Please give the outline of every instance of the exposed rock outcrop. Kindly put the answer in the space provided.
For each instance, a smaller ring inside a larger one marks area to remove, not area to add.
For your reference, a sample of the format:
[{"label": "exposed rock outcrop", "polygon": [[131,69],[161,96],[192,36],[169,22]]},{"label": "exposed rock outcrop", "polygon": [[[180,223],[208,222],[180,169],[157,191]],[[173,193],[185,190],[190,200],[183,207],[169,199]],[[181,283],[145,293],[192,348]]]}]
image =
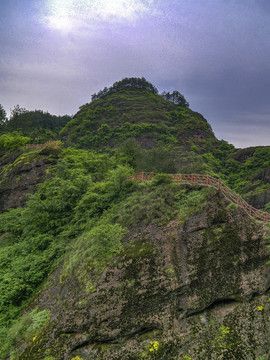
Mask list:
[{"label": "exposed rock outcrop", "polygon": [[252,181],[255,184],[250,186],[250,189],[254,191],[254,192],[248,199],[249,203],[256,207],[260,209],[270,202],[270,188],[265,188],[260,189],[256,190],[258,184],[267,186],[268,187],[270,186],[270,169],[268,168],[261,171],[254,177]]},{"label": "exposed rock outcrop", "polygon": [[0,175],[0,213],[11,208],[23,207],[28,199],[28,194],[33,194],[37,189],[37,185],[45,180],[48,176],[47,169],[56,164],[58,155],[61,150],[57,148],[51,148],[47,147],[39,151],[33,151],[29,150],[29,153],[23,153],[20,151],[16,151],[4,156],[0,157],[0,166],[1,170]]},{"label": "exposed rock outcrop", "polygon": [[50,310],[51,319],[34,340],[19,347],[21,354],[20,359],[82,359],[86,360],[103,359],[199,359],[252,359],[270,354],[270,344],[268,338],[270,327],[270,267],[266,265],[269,255],[266,245],[265,235],[262,225],[255,224],[241,209],[230,206],[217,192],[202,212],[193,215],[185,222],[181,224],[176,220],[163,227],[154,225],[133,227],[126,239],[124,251],[106,267],[90,292],[71,275],[64,282],[60,281],[61,268],[57,269],[49,278],[47,286],[33,301],[32,306]]}]

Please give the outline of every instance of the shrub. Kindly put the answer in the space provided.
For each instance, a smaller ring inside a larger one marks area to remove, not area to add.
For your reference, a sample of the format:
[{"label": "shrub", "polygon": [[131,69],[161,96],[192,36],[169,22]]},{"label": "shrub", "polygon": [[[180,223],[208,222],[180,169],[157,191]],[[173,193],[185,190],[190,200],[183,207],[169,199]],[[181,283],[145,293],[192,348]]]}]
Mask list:
[{"label": "shrub", "polygon": [[209,193],[213,191],[213,189],[209,188],[202,188],[204,189],[196,190],[184,189],[178,192],[176,196],[178,200],[177,203],[178,213],[178,217],[181,222],[184,222],[190,216],[194,213],[200,211],[207,203],[207,197]]},{"label": "shrub", "polygon": [[2,329],[2,333],[0,330],[0,345],[0,358],[2,359],[7,358],[8,354],[12,355],[14,352],[13,347],[18,340],[31,340],[29,339],[35,340],[36,336],[38,332],[47,322],[49,320],[50,314],[48,310],[44,310],[40,311],[36,307],[31,313],[27,313],[21,317],[18,321],[15,322],[9,330],[5,329]]},{"label": "shrub", "polygon": [[31,138],[23,136],[16,132],[14,132],[12,133],[4,134],[0,136],[0,150],[11,151],[12,151],[23,146],[29,142]]},{"label": "shrub", "polygon": [[175,216],[175,201],[176,185],[173,183],[168,183],[166,178],[166,180],[162,179],[161,184],[157,185],[149,183],[142,184],[142,188],[135,192],[120,204],[115,210],[115,219],[125,226],[133,226],[142,223],[148,224],[152,223],[161,224],[166,224]]},{"label": "shrub", "polygon": [[99,223],[90,230],[81,235],[74,244],[71,249],[67,254],[62,275],[65,277],[71,274],[76,275],[80,280],[84,280],[90,268],[94,266],[97,273],[102,270],[108,261],[122,250],[122,245],[121,240],[125,233],[125,231],[120,224],[112,224],[102,218]]}]

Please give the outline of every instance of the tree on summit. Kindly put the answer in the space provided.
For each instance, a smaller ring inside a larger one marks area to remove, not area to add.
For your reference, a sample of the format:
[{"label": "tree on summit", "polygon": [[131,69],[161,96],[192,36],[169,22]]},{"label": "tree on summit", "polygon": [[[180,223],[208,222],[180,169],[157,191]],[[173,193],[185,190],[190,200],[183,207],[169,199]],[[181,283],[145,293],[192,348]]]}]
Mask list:
[{"label": "tree on summit", "polygon": [[189,107],[189,103],[188,103],[183,95],[178,91],[174,90],[172,93],[164,91],[161,95],[164,99],[172,102],[177,105],[184,107]]},{"label": "tree on summit", "polygon": [[[158,95],[158,91],[156,87],[149,82],[143,77],[141,78],[132,77],[130,78],[125,78],[120,81],[116,82],[109,88],[105,87],[104,89],[99,91],[98,93],[94,93],[91,97],[92,101],[105,97],[107,95],[126,90],[145,90],[155,95]],[[177,105],[184,107],[189,107],[189,103],[186,100],[184,96],[178,91],[174,90],[172,93],[168,92],[163,92],[161,95],[164,99],[172,102]]]},{"label": "tree on summit", "polygon": [[99,99],[109,94],[115,93],[124,90],[138,90],[136,89],[142,90],[146,90],[156,95],[158,94],[158,91],[156,87],[149,82],[143,77],[141,78],[132,77],[130,78],[125,78],[120,81],[116,82],[110,87],[109,88],[105,87],[104,89],[99,91],[97,94],[95,92],[92,96],[92,101],[95,100]]}]

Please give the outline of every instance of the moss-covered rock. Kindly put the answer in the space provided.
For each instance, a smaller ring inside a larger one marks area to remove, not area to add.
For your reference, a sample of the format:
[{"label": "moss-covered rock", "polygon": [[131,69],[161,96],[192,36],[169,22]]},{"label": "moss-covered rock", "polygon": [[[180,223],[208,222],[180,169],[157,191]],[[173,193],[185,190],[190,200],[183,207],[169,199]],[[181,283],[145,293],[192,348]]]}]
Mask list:
[{"label": "moss-covered rock", "polygon": [[252,221],[241,209],[226,207],[227,203],[217,191],[203,210],[190,216],[188,220],[181,224],[176,218],[165,225],[142,224],[132,228],[124,240],[124,249],[121,254],[112,259],[95,284],[95,290],[91,293],[85,291],[85,287],[72,276],[68,276],[64,282],[60,281],[61,268],[57,269],[50,277],[46,288],[37,297],[35,302],[39,307],[50,310],[50,320],[38,335],[34,343],[30,341],[18,359],[44,359],[44,353],[49,358],[70,360],[80,358],[85,360],[96,359],[105,360],[132,359],[252,359],[269,354],[270,348],[268,339],[269,327],[270,295],[268,291],[270,283],[270,270],[266,263],[269,255],[266,247],[263,229]]}]

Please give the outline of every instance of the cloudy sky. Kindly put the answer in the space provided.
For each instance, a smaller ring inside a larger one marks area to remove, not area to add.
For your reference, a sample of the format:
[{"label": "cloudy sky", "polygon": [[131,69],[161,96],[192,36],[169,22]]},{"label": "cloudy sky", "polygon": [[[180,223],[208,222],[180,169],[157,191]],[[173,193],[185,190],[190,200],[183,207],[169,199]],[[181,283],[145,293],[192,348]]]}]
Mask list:
[{"label": "cloudy sky", "polygon": [[257,145],[270,145],[270,0],[83,0],[0,0],[0,47],[1,51],[0,68],[0,102],[7,112],[17,104],[28,109],[41,109],[56,114],[75,114],[81,105],[90,101],[91,94],[126,77],[144,77],[160,90],[179,90],[190,103],[191,109],[202,113],[211,125],[218,138],[223,138],[238,147]]}]

